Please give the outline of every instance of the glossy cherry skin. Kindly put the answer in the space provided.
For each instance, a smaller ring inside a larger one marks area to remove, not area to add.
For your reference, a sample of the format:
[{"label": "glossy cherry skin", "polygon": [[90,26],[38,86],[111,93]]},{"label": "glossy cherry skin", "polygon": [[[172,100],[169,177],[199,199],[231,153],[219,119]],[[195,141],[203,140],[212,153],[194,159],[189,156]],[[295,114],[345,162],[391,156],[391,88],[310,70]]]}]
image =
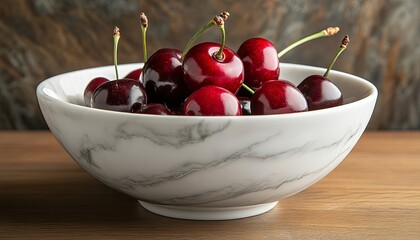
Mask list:
[{"label": "glossy cherry skin", "polygon": [[259,88],[265,81],[279,79],[280,69],[279,64],[279,60],[277,56],[277,51],[274,45],[269,41],[263,38],[251,38],[242,43],[237,52],[244,65],[244,69],[245,77],[244,83],[248,86],[255,90]]},{"label": "glossy cherry skin", "polygon": [[239,58],[236,53],[225,46],[223,50],[223,58],[220,60],[215,57],[220,48],[220,44],[216,43],[206,42],[197,45],[190,49],[184,58],[183,65],[184,80],[188,89],[192,92],[204,86],[211,85],[219,86],[228,90],[234,94],[236,94],[244,81],[244,70],[242,61]]},{"label": "glossy cherry skin", "polygon": [[124,78],[127,79],[140,80],[140,77],[143,69],[141,68],[137,69],[136,69],[127,74]]},{"label": "glossy cherry skin", "polygon": [[251,108],[252,114],[262,115],[275,114],[279,114],[299,112],[307,111],[308,109],[307,103],[302,93],[298,89],[288,82],[279,80],[271,80],[263,83],[259,89],[255,92],[251,100]]},{"label": "glossy cherry skin", "polygon": [[148,60],[144,66],[143,71],[142,80],[149,98],[149,102],[158,103],[163,103],[170,107],[179,106],[185,99],[189,93],[183,80],[183,74],[181,57],[182,53],[180,50],[164,48],[166,49],[161,49],[154,53]]},{"label": "glossy cherry skin", "polygon": [[175,114],[164,105],[162,104],[152,103],[150,104],[143,105],[139,104],[134,104],[132,107],[131,112],[133,113],[144,114],[163,115],[173,115]]},{"label": "glossy cherry skin", "polygon": [[314,110],[328,108],[341,105],[343,104],[343,97],[341,92],[337,86],[324,76],[318,75],[311,75],[305,79],[298,85],[298,89],[302,92],[308,104],[309,111]]},{"label": "glossy cherry skin", "polygon": [[91,106],[95,108],[117,111],[125,112],[129,112],[134,104],[146,104],[147,100],[146,92],[142,84],[138,81],[130,79],[121,79],[107,82],[99,86],[95,91],[92,97]]},{"label": "glossy cherry skin", "polygon": [[251,115],[251,98],[240,96],[239,95],[238,99],[240,103],[241,107],[242,115]]},{"label": "glossy cherry skin", "polygon": [[99,86],[104,83],[109,81],[109,79],[102,77],[98,77],[91,80],[86,87],[84,93],[84,101],[85,105],[90,107],[91,105],[91,99],[94,92],[97,88]]},{"label": "glossy cherry skin", "polygon": [[183,115],[200,116],[238,116],[242,115],[241,106],[236,96],[229,91],[223,88],[212,85],[208,85],[210,86],[205,86],[192,93],[186,100],[183,107]]}]

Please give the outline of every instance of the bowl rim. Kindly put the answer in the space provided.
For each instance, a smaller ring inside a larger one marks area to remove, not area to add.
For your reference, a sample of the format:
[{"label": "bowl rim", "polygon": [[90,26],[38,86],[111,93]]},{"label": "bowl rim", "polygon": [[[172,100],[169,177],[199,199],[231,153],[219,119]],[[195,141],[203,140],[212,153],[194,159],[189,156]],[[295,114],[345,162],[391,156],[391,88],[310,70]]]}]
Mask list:
[{"label": "bowl rim", "polygon": [[[340,106],[317,110],[311,111],[283,114],[261,115],[222,116],[196,116],[174,115],[163,115],[141,114],[135,114],[127,112],[122,112],[99,109],[93,108],[72,103],[58,99],[46,93],[44,89],[48,83],[56,79],[60,79],[60,76],[71,74],[75,72],[82,71],[105,68],[114,67],[113,65],[108,65],[106,66],[102,66],[75,70],[55,75],[40,82],[36,88],[36,93],[38,102],[40,105],[40,99],[44,99],[53,102],[58,105],[78,111],[85,111],[87,112],[107,115],[122,116],[131,118],[158,119],[188,119],[201,120],[218,119],[222,120],[245,119],[267,119],[274,118],[278,119],[289,118],[293,118],[301,116],[315,116],[321,114],[330,114],[337,111],[345,111],[346,109],[356,107],[372,101],[376,102],[378,94],[377,88],[369,81],[360,77],[342,71],[332,70],[330,71],[330,75],[340,75],[344,77],[350,77],[354,81],[356,81],[369,89],[366,96],[357,100]],[[288,63],[280,63],[280,65],[288,67],[290,69],[302,68],[303,67],[313,71],[325,71],[325,68],[318,67],[300,64]],[[143,66],[143,63],[131,63],[129,64],[122,64],[118,65],[127,67],[130,66],[136,67]]]}]

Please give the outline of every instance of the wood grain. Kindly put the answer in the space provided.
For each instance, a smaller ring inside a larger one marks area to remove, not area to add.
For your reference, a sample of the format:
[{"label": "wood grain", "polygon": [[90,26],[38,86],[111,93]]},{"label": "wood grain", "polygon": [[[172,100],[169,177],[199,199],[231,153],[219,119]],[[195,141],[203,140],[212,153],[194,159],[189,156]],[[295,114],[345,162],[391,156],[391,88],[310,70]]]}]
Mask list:
[{"label": "wood grain", "polygon": [[49,131],[44,131],[36,132],[0,132],[0,239],[176,239],[350,239],[420,239],[420,132],[366,132],[354,149],[339,167],[318,183],[305,191],[282,201],[275,209],[262,215],[244,219],[228,221],[190,221],[173,219],[159,216],[145,210],[133,199],[110,189],[97,181],[81,169],[58,144]]}]

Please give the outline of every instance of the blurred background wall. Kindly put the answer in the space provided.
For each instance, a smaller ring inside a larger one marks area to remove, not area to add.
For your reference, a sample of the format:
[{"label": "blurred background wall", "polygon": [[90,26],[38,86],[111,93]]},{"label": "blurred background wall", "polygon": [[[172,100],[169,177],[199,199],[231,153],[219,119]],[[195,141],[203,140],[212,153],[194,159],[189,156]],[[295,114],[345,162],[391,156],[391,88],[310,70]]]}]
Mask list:
[{"label": "blurred background wall", "polygon": [[[133,63],[142,60],[138,14],[142,10],[149,17],[148,41],[149,55],[160,48],[166,47],[182,49],[194,32],[216,14],[224,10],[230,11],[231,16],[226,23],[228,47],[236,50],[243,41],[250,37],[261,36],[273,42],[279,50],[302,37],[319,31],[329,26],[339,26],[341,30],[337,37],[319,39],[306,44],[285,55],[280,61],[327,67],[343,36],[348,33],[351,38],[350,46],[337,62],[335,69],[351,73],[367,79],[376,85],[379,91],[379,100],[368,129],[420,129],[420,32],[420,0],[348,0],[344,1],[326,0],[315,1],[295,0],[216,0],[212,1],[192,0],[165,1],[101,0],[2,0],[0,7],[0,129],[46,129],[47,127],[39,110],[35,94],[36,85],[45,78],[64,72],[85,68],[112,64],[112,29],[117,24],[123,33],[119,45],[119,63]],[[219,41],[219,30],[212,30],[201,37],[199,41]]]}]

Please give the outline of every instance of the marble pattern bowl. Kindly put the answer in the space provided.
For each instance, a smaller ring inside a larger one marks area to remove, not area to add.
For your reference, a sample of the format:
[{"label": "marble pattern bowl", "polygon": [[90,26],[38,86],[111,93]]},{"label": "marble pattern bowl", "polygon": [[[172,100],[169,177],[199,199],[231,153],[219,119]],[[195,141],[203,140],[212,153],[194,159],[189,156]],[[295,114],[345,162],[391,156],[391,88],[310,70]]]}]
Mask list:
[{"label": "marble pattern bowl", "polygon": [[[326,176],[347,156],[364,131],[372,114],[377,97],[377,89],[365,79],[333,70],[329,75],[343,92],[345,105],[337,107],[309,112],[278,115],[228,117],[202,117],[143,115],[100,110],[83,106],[83,92],[88,81],[99,76],[114,78],[113,66],[107,66],[71,72],[52,77],[40,83],[36,90],[39,104],[46,122],[59,143],[83,169],[108,186],[138,199],[143,207],[157,214],[176,218],[210,220],[243,218],[263,213],[273,208],[278,201],[302,191]],[[297,84],[310,74],[324,74],[325,69],[293,64],[282,64],[281,77]],[[119,66],[120,74],[124,75],[139,65],[128,64]]]}]

